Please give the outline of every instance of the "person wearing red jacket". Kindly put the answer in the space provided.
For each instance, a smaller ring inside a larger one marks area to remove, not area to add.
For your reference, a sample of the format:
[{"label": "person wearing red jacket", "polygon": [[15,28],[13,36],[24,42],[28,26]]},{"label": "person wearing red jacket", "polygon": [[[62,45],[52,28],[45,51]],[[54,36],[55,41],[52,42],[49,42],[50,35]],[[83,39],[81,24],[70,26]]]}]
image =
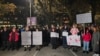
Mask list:
[{"label": "person wearing red jacket", "polygon": [[13,50],[16,48],[17,49],[18,48],[17,45],[19,39],[19,35],[15,27],[13,28],[12,29],[12,30],[9,35],[10,48]]},{"label": "person wearing red jacket", "polygon": [[83,43],[83,53],[86,53],[84,52],[89,53],[89,45],[91,38],[91,34],[89,33],[89,29],[87,27],[84,31],[83,35],[82,33]]}]

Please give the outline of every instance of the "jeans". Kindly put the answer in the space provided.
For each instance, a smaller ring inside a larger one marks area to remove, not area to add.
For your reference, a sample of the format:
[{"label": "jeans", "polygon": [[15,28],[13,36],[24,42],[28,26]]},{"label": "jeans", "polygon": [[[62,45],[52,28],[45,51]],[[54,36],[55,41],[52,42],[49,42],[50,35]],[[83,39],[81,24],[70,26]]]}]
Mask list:
[{"label": "jeans", "polygon": [[67,46],[67,41],[66,36],[64,36],[62,37],[63,43],[63,47],[66,48]]},{"label": "jeans", "polygon": [[89,41],[87,42],[88,41],[83,41],[83,51],[89,51]]}]

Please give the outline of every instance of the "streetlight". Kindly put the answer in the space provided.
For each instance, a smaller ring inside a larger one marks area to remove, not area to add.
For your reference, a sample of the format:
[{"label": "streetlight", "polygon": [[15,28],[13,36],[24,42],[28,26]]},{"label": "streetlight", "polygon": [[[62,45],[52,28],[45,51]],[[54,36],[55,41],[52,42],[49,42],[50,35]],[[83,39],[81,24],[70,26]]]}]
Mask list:
[{"label": "streetlight", "polygon": [[32,9],[31,11],[32,3],[31,2],[33,1],[29,0],[29,4],[30,10],[30,18],[32,13],[31,14]]},{"label": "streetlight", "polygon": [[29,0],[29,4],[30,10],[30,27],[31,25],[31,18],[32,14],[31,11],[32,13],[31,7],[32,9],[32,3],[31,2],[33,1]]},{"label": "streetlight", "polygon": [[32,0],[26,0],[29,4],[29,12],[30,24],[31,26],[31,22],[32,10]]}]

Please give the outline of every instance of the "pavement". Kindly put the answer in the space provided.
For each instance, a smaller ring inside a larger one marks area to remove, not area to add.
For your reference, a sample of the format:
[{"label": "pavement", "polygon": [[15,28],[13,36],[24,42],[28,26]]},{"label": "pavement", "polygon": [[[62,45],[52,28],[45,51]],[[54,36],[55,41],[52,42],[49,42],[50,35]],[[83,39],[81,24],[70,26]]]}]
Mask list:
[{"label": "pavement", "polygon": [[34,49],[33,47],[31,51],[28,50],[26,51],[25,52],[23,47],[18,50],[12,50],[14,51],[10,50],[11,51],[6,50],[4,51],[0,50],[0,56],[92,56],[92,52],[88,54],[84,54],[83,55],[82,50],[77,51],[79,52],[74,52],[70,49],[65,49],[61,46],[56,49],[52,49],[51,46],[46,46],[48,47],[43,47],[40,51],[36,51],[36,50],[35,46]]},{"label": "pavement", "polygon": [[73,55],[76,56],[93,56],[94,53],[91,51],[87,54],[88,53],[83,53],[82,47],[80,47],[76,50],[78,51],[76,52],[71,49],[70,48],[71,53],[75,54]]}]

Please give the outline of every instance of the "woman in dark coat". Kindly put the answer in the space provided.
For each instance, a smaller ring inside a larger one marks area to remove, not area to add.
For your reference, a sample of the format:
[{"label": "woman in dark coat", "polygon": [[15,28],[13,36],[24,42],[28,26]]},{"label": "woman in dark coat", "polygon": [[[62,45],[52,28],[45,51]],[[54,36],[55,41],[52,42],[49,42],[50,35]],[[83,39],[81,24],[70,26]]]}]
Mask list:
[{"label": "woman in dark coat", "polygon": [[[63,47],[66,48],[68,47],[67,42],[67,38],[66,40],[67,36],[62,36],[63,43]],[[69,30],[68,26],[65,25],[63,28],[62,32],[69,32]]]},{"label": "woman in dark coat", "polygon": [[4,27],[2,34],[2,43],[3,49],[1,50],[6,50],[4,49],[8,48],[8,43],[9,33],[6,27]]},{"label": "woman in dark coat", "polygon": [[48,37],[49,39],[48,34],[49,32],[48,31],[44,26],[42,30],[43,38],[43,46],[48,46],[49,42],[49,40]]},{"label": "woman in dark coat", "polygon": [[100,37],[100,33],[98,29],[97,31],[97,27],[94,27],[93,29],[94,31],[92,37],[92,42],[93,52],[97,54],[99,51],[99,45]]},{"label": "woman in dark coat", "polygon": [[[51,35],[51,41],[52,49],[56,49],[57,48],[57,44],[58,40],[57,42],[57,37],[52,37]],[[53,24],[51,27],[51,32],[57,33],[56,30],[55,26]]]}]

